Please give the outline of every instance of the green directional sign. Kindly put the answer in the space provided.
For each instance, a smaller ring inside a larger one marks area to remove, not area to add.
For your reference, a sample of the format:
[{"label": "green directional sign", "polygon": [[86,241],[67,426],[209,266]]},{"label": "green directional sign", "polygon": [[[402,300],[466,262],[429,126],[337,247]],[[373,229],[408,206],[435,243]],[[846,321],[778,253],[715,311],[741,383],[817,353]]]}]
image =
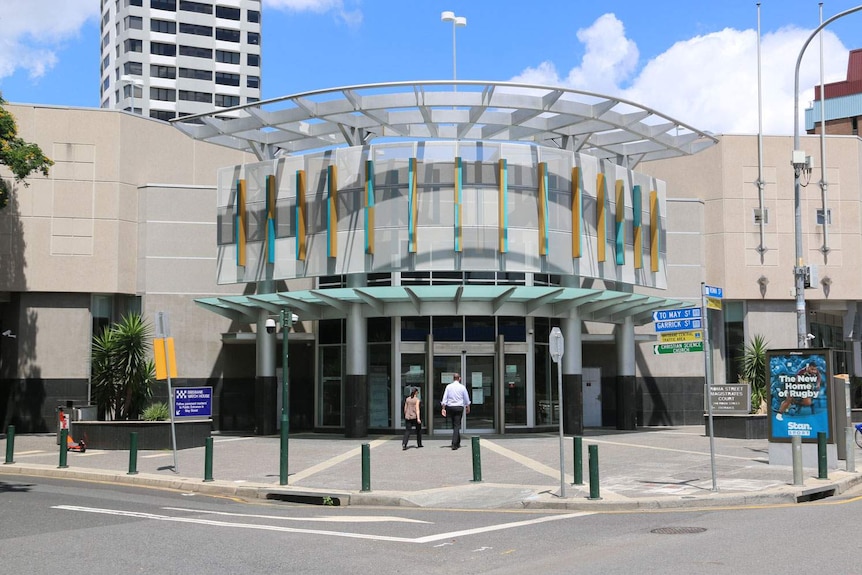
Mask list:
[{"label": "green directional sign", "polygon": [[694,342],[668,343],[654,345],[654,354],[657,355],[694,352],[703,352],[703,341],[696,341]]}]

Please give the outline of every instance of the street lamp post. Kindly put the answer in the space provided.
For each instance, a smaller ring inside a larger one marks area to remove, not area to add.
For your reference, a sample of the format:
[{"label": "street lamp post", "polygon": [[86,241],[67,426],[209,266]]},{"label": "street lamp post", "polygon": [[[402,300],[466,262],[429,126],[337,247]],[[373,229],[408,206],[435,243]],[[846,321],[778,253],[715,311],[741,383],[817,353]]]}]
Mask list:
[{"label": "street lamp post", "polygon": [[[453,54],[453,81],[457,81],[456,64],[456,27],[461,26],[467,26],[467,17],[457,16],[451,11],[445,11],[441,13],[441,21],[448,22],[452,22],[452,32]],[[455,87],[456,91],[457,87]]]},{"label": "street lamp post", "polygon": [[[794,100],[794,137],[792,163],[795,173],[794,200],[795,234],[795,251],[796,261],[793,269],[794,273],[796,294],[797,334],[797,344],[799,348],[809,348],[809,343],[806,317],[805,286],[806,267],[804,261],[802,242],[801,208],[800,204],[801,188],[800,180],[805,170],[810,170],[810,166],[804,153],[800,148],[799,115],[799,76],[802,57],[809,44],[818,33],[830,23],[849,14],[862,10],[862,4],[838,14],[821,23],[811,34],[802,46],[797,59],[795,69]],[[821,107],[825,102],[825,95],[821,93]],[[826,128],[822,125],[821,130]]]},{"label": "street lamp post", "polygon": [[288,309],[282,309],[280,313],[280,322],[282,333],[282,345],[283,349],[282,366],[282,391],[281,414],[280,445],[280,485],[288,485],[288,453],[289,431],[289,356],[288,347],[289,333],[293,323],[297,317]]}]

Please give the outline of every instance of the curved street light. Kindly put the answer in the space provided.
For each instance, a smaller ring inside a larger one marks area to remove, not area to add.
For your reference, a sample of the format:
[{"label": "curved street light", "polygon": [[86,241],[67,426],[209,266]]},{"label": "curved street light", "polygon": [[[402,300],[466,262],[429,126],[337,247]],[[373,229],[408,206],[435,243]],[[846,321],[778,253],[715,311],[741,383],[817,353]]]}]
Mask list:
[{"label": "curved street light", "polygon": [[[796,294],[797,334],[797,344],[799,348],[808,348],[810,344],[807,327],[804,285],[806,273],[803,254],[802,239],[801,210],[800,206],[801,186],[800,179],[806,169],[810,169],[804,153],[800,149],[799,116],[799,75],[802,57],[806,49],[815,36],[831,22],[855,12],[862,10],[862,4],[844,11],[822,22],[811,34],[802,46],[797,59],[795,69],[794,98],[794,140],[792,158],[791,162],[795,171],[794,202],[795,232],[795,252],[796,260],[794,270]],[[821,94],[821,107],[825,102],[825,94]],[[826,128],[822,125],[821,130]]]}]

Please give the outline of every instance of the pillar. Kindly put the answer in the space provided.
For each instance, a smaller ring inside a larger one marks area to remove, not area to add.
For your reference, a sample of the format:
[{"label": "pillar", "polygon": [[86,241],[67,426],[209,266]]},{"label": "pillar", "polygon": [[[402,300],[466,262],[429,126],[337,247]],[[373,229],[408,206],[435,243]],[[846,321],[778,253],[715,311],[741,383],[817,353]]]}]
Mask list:
[{"label": "pillar", "polygon": [[[353,303],[348,310],[346,325],[346,375],[344,383],[345,401],[345,436],[351,438],[367,437],[368,433],[369,409],[369,398],[367,380],[367,332],[366,321],[362,312],[362,304]],[[347,276],[347,287],[361,287],[365,285],[365,276],[361,274]]]},{"label": "pillar", "polygon": [[637,425],[637,395],[635,371],[635,355],[634,322],[633,318],[629,316],[624,319],[623,323],[616,326],[617,371],[616,384],[616,405],[617,409],[616,428],[622,430],[635,430]]},{"label": "pillar", "polygon": [[264,326],[269,314],[267,310],[259,309],[256,324],[256,372],[254,394],[254,411],[255,433],[259,435],[271,435],[277,432],[277,398],[278,384],[276,376],[276,333],[269,334]]},{"label": "pillar", "polygon": [[582,356],[582,336],[580,313],[576,309],[569,313],[569,317],[561,319],[561,330],[563,334],[565,345],[562,361],[563,395],[562,401],[563,429],[565,434],[576,435],[582,435],[584,431],[583,417]]}]

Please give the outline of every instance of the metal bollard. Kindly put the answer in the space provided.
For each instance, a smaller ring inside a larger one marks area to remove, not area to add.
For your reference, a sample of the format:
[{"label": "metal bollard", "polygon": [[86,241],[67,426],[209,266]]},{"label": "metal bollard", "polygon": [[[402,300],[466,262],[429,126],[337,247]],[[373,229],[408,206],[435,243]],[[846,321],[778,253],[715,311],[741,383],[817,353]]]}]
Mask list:
[{"label": "metal bollard", "polygon": [[480,438],[474,435],[471,439],[473,472],[473,482],[482,482],[481,462],[480,447],[479,442]]},{"label": "metal bollard", "polygon": [[802,441],[800,436],[793,436],[791,439],[792,463],[793,469],[793,485],[803,485],[804,483],[803,477],[802,448]]},{"label": "metal bollard", "polygon": [[846,472],[856,472],[855,459],[855,453],[856,447],[854,438],[855,428],[853,427],[847,427],[845,430],[845,445],[846,467]]},{"label": "metal bollard", "polygon": [[589,459],[589,466],[590,500],[600,500],[599,472],[598,449],[598,445],[588,445]]},{"label": "metal bollard", "polygon": [[213,437],[207,437],[205,441],[205,459],[204,482],[213,482]]},{"label": "metal bollard", "polygon": [[827,440],[825,432],[818,432],[817,436],[818,448],[818,479],[828,479],[827,464]]},{"label": "metal bollard", "polygon": [[137,432],[130,432],[129,445],[129,466],[128,475],[133,475],[137,474],[138,434]]},{"label": "metal bollard", "polygon": [[370,468],[370,444],[362,444],[362,454],[361,458],[362,462],[362,486],[361,491],[366,492],[371,491]]},{"label": "metal bollard", "polygon": [[582,436],[576,436],[573,438],[574,448],[574,480],[573,485],[583,485],[583,463]]},{"label": "metal bollard", "polygon": [[10,464],[14,463],[13,457],[14,455],[14,451],[15,429],[14,425],[9,425],[7,429],[7,436],[6,451],[5,464]]},{"label": "metal bollard", "polygon": [[59,457],[59,468],[67,468],[67,457],[68,453],[67,452],[68,448],[67,443],[68,433],[68,429],[61,429],[60,434]]}]

